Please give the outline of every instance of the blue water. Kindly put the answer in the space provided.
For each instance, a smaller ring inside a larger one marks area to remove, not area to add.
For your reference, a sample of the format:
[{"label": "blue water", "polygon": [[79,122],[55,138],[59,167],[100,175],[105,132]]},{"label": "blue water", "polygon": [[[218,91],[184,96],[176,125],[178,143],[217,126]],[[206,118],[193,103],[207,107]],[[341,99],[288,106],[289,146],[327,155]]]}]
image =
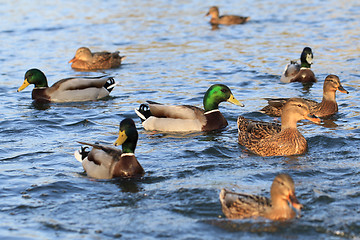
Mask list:
[{"label": "blue water", "polygon": [[[224,1],[218,2],[221,13],[251,16],[251,21],[244,25],[223,26],[213,31],[205,15],[212,4],[197,0],[177,1],[63,1],[49,2],[24,0],[0,2],[0,70],[0,124],[0,183],[0,235],[2,239],[231,239],[360,239],[360,199],[359,128],[360,114],[359,73],[360,30],[358,23],[360,5],[359,1]],[[298,124],[300,130],[308,141],[309,149],[306,154],[294,157],[261,157],[250,154],[237,143],[236,119],[238,115],[265,121],[275,120],[258,112],[266,103],[263,97],[303,97],[321,101],[323,80],[330,73],[338,75],[349,94],[337,93],[339,113],[319,126],[305,121]],[[201,107],[203,94],[213,83],[224,83],[230,87],[235,97],[245,104],[244,109],[224,102],[220,109],[230,124],[226,129],[208,133],[176,134],[163,134],[145,131],[133,110],[146,99],[171,104],[189,104]],[[119,122],[127,116],[135,120],[139,133],[136,155],[146,172],[143,179],[135,181],[107,180],[94,180],[87,177],[80,164],[72,155],[80,147],[76,141],[112,143],[116,138]],[[280,172],[286,172],[292,176],[296,184],[297,197],[304,206],[301,218],[283,223],[252,220],[229,221],[224,218],[218,198],[220,189],[225,187],[249,193],[268,196],[272,179]],[[73,76],[95,76],[105,74],[114,76],[118,84],[108,98],[95,102],[38,105],[31,101],[31,86],[19,93],[15,92],[22,83],[26,70],[37,67],[48,76],[49,85],[62,78]],[[95,72],[76,72],[67,64],[80,46],[86,46],[95,51],[118,51],[127,56],[121,68]],[[281,84],[279,78],[285,66],[291,59],[298,59],[304,46],[310,46],[314,53],[313,69],[319,81],[307,90],[300,84]]]}]

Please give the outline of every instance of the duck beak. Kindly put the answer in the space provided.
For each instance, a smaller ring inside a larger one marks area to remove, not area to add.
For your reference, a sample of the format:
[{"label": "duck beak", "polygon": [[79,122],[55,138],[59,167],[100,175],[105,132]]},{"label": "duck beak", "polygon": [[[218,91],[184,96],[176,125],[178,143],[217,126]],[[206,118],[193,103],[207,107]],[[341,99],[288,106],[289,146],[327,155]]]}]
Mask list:
[{"label": "duck beak", "polygon": [[204,16],[209,16],[210,14],[210,12],[209,12]]},{"label": "duck beak", "polygon": [[294,193],[290,193],[292,194],[289,194],[288,199],[292,206],[299,212],[300,212],[303,207],[303,205],[299,203],[299,202],[296,197]]},{"label": "duck beak", "polygon": [[114,144],[116,146],[122,145],[126,140],[127,138],[127,136],[124,129],[123,131],[119,131],[119,135],[117,139]]},{"label": "duck beak", "polygon": [[67,63],[72,63],[76,60],[77,60],[75,56]]},{"label": "duck beak", "polygon": [[316,117],[318,116],[312,115],[313,116],[308,115],[304,117],[306,118],[304,119],[311,121],[315,123],[320,124],[321,122],[320,118]]},{"label": "duck beak", "polygon": [[244,107],[245,105],[238,101],[233,95],[232,93],[229,98],[226,100],[229,102],[239,106]]},{"label": "duck beak", "polygon": [[18,88],[17,92],[19,92],[26,88],[28,86],[29,86],[30,83],[29,83],[27,79],[25,79],[22,85]]},{"label": "duck beak", "polygon": [[338,88],[339,91],[343,93],[349,94],[349,92],[348,91],[344,89],[342,85],[341,84]]}]

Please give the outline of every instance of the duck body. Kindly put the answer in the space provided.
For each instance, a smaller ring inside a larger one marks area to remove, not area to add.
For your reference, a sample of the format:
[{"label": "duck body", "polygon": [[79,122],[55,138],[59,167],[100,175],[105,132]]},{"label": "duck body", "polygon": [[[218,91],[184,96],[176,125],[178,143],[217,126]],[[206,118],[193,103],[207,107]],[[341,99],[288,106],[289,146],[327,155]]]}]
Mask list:
[{"label": "duck body", "polygon": [[288,220],[293,218],[297,215],[293,208],[299,213],[302,206],[298,201],[295,195],[295,189],[293,179],[287,174],[278,174],[275,178],[271,187],[271,199],[261,196],[233,192],[226,189],[222,189],[219,195],[220,201],[222,206],[222,210],[225,216],[230,219],[261,218],[266,218],[272,220]]},{"label": "duck body", "polygon": [[210,131],[223,128],[229,124],[221,113],[218,108],[219,102],[227,101],[240,106],[244,106],[239,101],[235,99],[230,90],[227,86],[220,84],[215,85],[211,86],[205,94],[204,101],[205,110],[199,108],[194,106],[186,105],[165,105],[149,101],[148,104],[144,104],[140,105],[140,108],[135,110],[138,116],[141,118],[143,127],[147,130],[153,131],[172,132]]},{"label": "duck body", "polygon": [[300,58],[301,62],[301,64],[300,64],[295,61],[290,61],[290,63],[286,65],[285,69],[281,77],[280,81],[284,83],[297,82],[308,83],[317,82],[315,75],[311,69],[311,66],[313,58],[313,54],[311,48],[307,47],[305,47],[302,53]]},{"label": "duck body", "polygon": [[[340,92],[348,94],[349,92],[342,87],[339,77],[335,75],[328,75],[325,79],[324,83],[323,92],[323,100],[319,103],[315,101],[307,99],[302,99],[310,106],[310,113],[319,117],[327,117],[332,115],[338,112],[338,106],[336,100],[336,91],[339,90]],[[282,109],[285,104],[290,98],[276,98],[274,99],[267,99],[269,104],[259,111],[272,116],[281,116]]]},{"label": "duck body", "polygon": [[48,87],[46,76],[40,70],[36,69],[31,69],[26,72],[25,77],[24,83],[17,91],[21,91],[25,88],[30,84],[36,85],[32,92],[32,99],[39,101],[56,102],[69,102],[88,101],[92,101],[107,97],[115,86],[115,80],[111,77],[102,76],[98,77],[67,78],[59,81],[55,83],[50,87]]},{"label": "duck body", "polygon": [[212,6],[209,11],[206,15],[206,16],[210,15],[211,17],[210,23],[214,25],[220,25],[218,24],[224,25],[243,24],[250,20],[250,17],[246,17],[234,15],[227,15],[219,16],[219,10],[217,6]]},{"label": "duck body", "polygon": [[84,169],[89,177],[100,179],[109,179],[118,177],[123,178],[136,178],[141,177],[146,173],[136,158],[134,153],[138,137],[138,134],[134,123],[131,119],[127,118],[120,123],[120,127],[119,136],[114,145],[122,145],[123,149],[122,151],[114,147],[110,146],[80,142],[79,143],[93,147],[90,152],[85,150],[89,147],[82,147],[80,151],[75,151],[74,155],[77,160],[81,162]]},{"label": "duck body", "polygon": [[296,124],[298,120],[306,119],[320,124],[320,119],[314,117],[308,116],[310,112],[309,107],[303,99],[292,98],[285,104],[281,117],[281,125],[273,123],[255,121],[239,116],[237,121],[238,127],[238,137],[239,143],[254,153],[261,156],[286,156],[303,154],[307,149],[307,142],[306,140],[297,129]]},{"label": "duck body", "polygon": [[126,57],[124,56],[120,56],[120,55],[119,51],[113,52],[114,53],[104,51],[102,52],[96,52],[92,53],[90,49],[86,47],[82,47],[77,50],[75,55],[74,58],[69,61],[69,63],[72,63],[71,67],[75,69],[86,70],[96,70],[103,69],[118,68]]}]

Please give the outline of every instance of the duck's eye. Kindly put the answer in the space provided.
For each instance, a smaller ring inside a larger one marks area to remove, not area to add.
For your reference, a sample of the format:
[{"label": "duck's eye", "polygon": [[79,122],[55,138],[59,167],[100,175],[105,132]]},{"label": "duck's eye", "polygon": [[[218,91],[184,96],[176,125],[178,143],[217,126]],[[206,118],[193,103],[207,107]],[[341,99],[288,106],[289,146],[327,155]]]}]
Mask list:
[{"label": "duck's eye", "polygon": [[226,89],[222,89],[220,90],[224,93],[226,93]]},{"label": "duck's eye", "polygon": [[302,105],[300,104],[298,104],[298,107],[302,107]]}]

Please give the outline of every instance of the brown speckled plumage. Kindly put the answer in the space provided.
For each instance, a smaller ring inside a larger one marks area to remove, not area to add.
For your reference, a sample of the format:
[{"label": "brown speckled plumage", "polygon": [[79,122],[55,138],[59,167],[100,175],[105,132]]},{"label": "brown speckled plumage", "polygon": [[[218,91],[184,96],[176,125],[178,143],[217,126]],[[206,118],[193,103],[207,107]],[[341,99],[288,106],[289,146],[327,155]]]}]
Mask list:
[{"label": "brown speckled plumage", "polygon": [[[328,75],[325,79],[323,89],[323,97],[322,102],[319,103],[313,100],[303,99],[309,105],[310,109],[310,113],[315,115],[319,117],[327,117],[334,114],[338,111],[338,106],[336,100],[336,91],[338,90],[343,93],[349,93],[342,86],[339,78],[335,75]],[[269,104],[260,111],[271,116],[280,116],[282,109],[288,98],[280,98],[278,99],[267,99]]]},{"label": "brown speckled plumage", "polygon": [[208,14],[207,12],[206,16],[211,15],[211,18],[210,23],[213,24],[217,25],[219,24],[228,25],[237,24],[241,24],[245,23],[250,20],[250,17],[245,17],[233,15],[227,15],[219,16],[219,10],[217,6],[214,6],[210,8]]},{"label": "brown speckled plumage", "polygon": [[119,55],[119,51],[113,52],[114,53],[104,51],[102,52],[96,52],[92,53],[89,48],[85,47],[82,47],[77,50],[75,55],[74,58],[69,61],[69,63],[72,63],[71,67],[75,69],[88,70],[108,69],[112,68],[116,68],[120,66],[122,61],[125,59],[125,56],[121,56]]},{"label": "brown speckled plumage", "polygon": [[296,124],[299,120],[306,119],[314,122],[319,123],[319,119],[308,116],[309,112],[309,107],[304,100],[297,98],[291,98],[285,105],[281,117],[281,126],[274,123],[269,123],[250,120],[239,115],[237,122],[238,126],[238,136],[239,144],[243,145],[252,152],[261,156],[283,156],[303,154],[307,148],[307,142],[306,140],[297,129]]},{"label": "brown speckled plumage", "polygon": [[233,219],[256,218],[261,217],[273,220],[286,220],[296,217],[296,212],[289,206],[292,205],[299,213],[302,206],[298,201],[295,195],[295,187],[292,178],[287,174],[280,174],[275,177],[271,187],[271,199],[265,197],[247,194],[232,192],[226,189],[222,189],[219,196],[222,207],[222,211],[227,218]]}]

